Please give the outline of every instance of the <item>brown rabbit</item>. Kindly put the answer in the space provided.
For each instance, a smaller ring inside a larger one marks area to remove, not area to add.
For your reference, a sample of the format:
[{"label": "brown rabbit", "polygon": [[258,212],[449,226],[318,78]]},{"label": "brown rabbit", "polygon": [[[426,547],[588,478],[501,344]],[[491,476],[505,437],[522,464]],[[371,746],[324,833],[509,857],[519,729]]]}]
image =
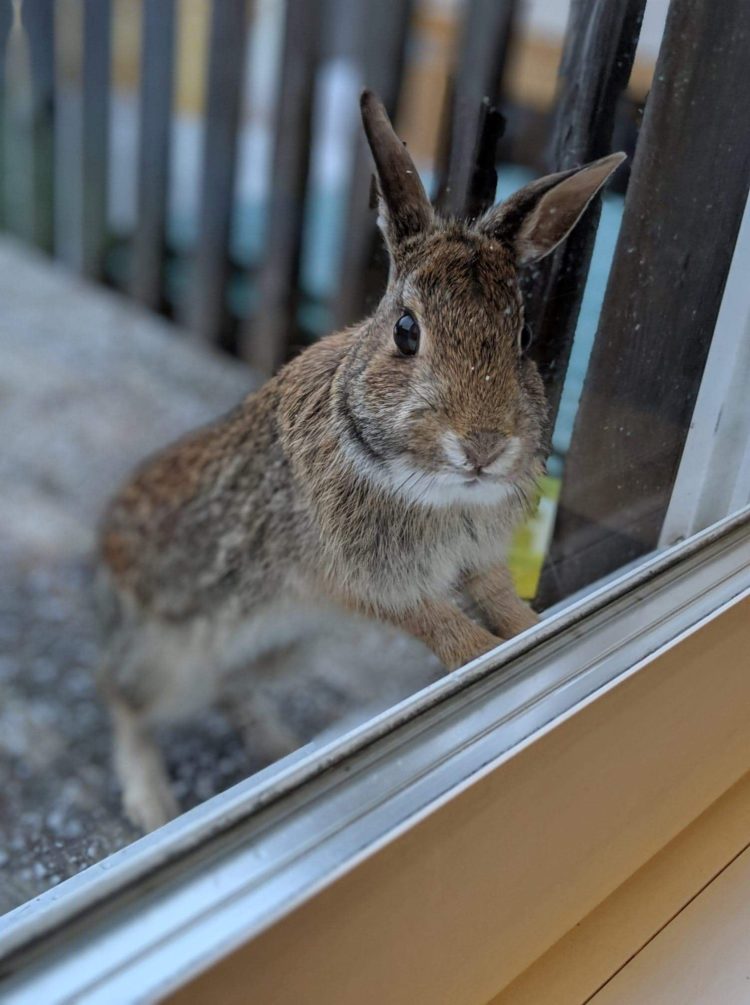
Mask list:
[{"label": "brown rabbit", "polygon": [[[115,760],[127,814],[146,829],[160,825],[177,811],[150,725],[188,713],[211,699],[221,672],[286,638],[299,621],[292,612],[314,603],[340,606],[397,625],[424,641],[449,668],[458,666],[534,624],[537,616],[515,594],[504,559],[510,533],[526,509],[542,467],[546,406],[541,379],[523,350],[523,307],[516,270],[547,255],[563,240],[624,155],[618,154],[531,183],[472,225],[436,217],[408,153],[395,134],[378,98],[366,91],[360,100],[363,122],[377,170],[382,228],[392,263],[386,292],[372,317],[309,348],[227,416],[181,440],[144,464],[109,506],[100,540],[108,637],[105,677],[115,725]],[[466,599],[483,624],[463,613]]]}]

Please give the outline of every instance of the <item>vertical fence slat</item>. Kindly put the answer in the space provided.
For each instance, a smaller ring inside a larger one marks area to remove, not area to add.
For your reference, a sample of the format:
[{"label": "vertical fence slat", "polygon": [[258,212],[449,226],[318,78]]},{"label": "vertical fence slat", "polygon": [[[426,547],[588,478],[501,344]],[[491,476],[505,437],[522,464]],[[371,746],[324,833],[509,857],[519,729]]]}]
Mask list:
[{"label": "vertical fence slat", "polygon": [[51,255],[54,249],[54,198],[55,146],[54,142],[55,96],[55,55],[54,0],[25,0],[21,9],[23,24],[28,38],[31,76],[31,120],[32,140],[31,163],[31,239],[40,248]]},{"label": "vertical fence slat", "polygon": [[450,214],[458,216],[463,214],[469,196],[474,158],[482,123],[480,108],[483,98],[488,97],[491,103],[498,101],[516,6],[516,0],[469,0],[459,48],[454,88],[448,180],[441,201],[441,209]]},{"label": "vertical fence slat", "polygon": [[436,147],[433,162],[434,179],[433,188],[433,203],[437,208],[444,204],[449,172],[452,139],[451,135],[455,97],[455,76],[453,72],[449,72],[446,77],[444,93],[441,104]]},{"label": "vertical fence slat", "polygon": [[138,166],[137,184],[138,214],[132,248],[131,289],[134,297],[150,308],[158,308],[161,302],[164,264],[172,105],[174,82],[175,0],[144,0],[141,60]]},{"label": "vertical fence slat", "polygon": [[462,213],[468,220],[475,220],[494,204],[497,186],[497,147],[505,129],[505,118],[497,109],[491,106],[488,99],[484,98],[480,105],[479,128],[476,139],[476,148],[471,159],[471,171],[467,193]]},{"label": "vertical fence slat", "polygon": [[[548,170],[566,170],[610,153],[617,102],[628,84],[646,0],[572,0],[559,73],[559,83],[550,142]],[[591,259],[602,203],[597,199],[560,250],[535,269],[525,290],[527,320],[535,336],[534,355],[545,382],[552,424],[556,417]]]},{"label": "vertical fence slat", "polygon": [[82,201],[82,231],[81,236],[82,270],[85,275],[95,278],[102,277],[107,238],[107,208],[109,161],[109,131],[111,88],[111,0],[84,0],[83,15],[82,128],[81,151]]},{"label": "vertical fence slat", "polygon": [[745,0],[724,0],[719,18],[712,0],[672,0],[633,168],[619,240],[567,461],[553,545],[540,592],[542,607],[655,548],[665,515],[711,340],[750,182],[750,140],[744,96],[750,86],[747,46],[750,39],[750,7]]},{"label": "vertical fence slat", "polygon": [[[356,137],[346,222],[344,230],[338,295],[334,307],[334,327],[340,328],[360,318],[370,305],[369,300],[373,290],[373,277],[369,269],[375,241],[375,219],[370,204],[372,160],[360,129]],[[366,85],[378,94],[391,117],[395,117],[403,73],[405,51],[414,4],[413,0],[393,0],[382,4],[362,3],[362,61]],[[376,270],[376,280],[385,279],[385,270]]]},{"label": "vertical fence slat", "polygon": [[5,227],[7,222],[6,203],[7,167],[8,157],[7,142],[8,120],[6,70],[6,56],[8,40],[13,20],[13,11],[12,0],[0,0],[0,227]]},{"label": "vertical fence slat", "polygon": [[322,6],[320,0],[287,0],[275,122],[273,168],[264,247],[264,260],[259,279],[259,305],[256,317],[246,326],[241,353],[259,372],[270,374],[285,360],[295,323],[305,201],[310,159],[311,129],[315,79],[319,58],[319,37]]},{"label": "vertical fence slat", "polygon": [[229,245],[234,197],[237,144],[246,60],[248,5],[246,0],[221,0],[212,6],[198,235],[186,321],[188,329],[205,340],[215,341],[222,328],[226,310],[226,286],[229,273]]}]

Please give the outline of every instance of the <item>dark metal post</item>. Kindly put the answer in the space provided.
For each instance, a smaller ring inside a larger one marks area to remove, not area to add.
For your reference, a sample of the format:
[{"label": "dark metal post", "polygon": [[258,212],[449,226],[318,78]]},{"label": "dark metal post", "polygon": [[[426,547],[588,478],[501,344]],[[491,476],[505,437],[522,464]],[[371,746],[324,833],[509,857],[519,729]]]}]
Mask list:
[{"label": "dark metal post", "polygon": [[7,136],[8,122],[6,68],[6,54],[9,35],[13,20],[13,11],[12,0],[0,0],[0,227],[5,228],[7,223],[6,202],[7,196],[6,185],[8,158],[8,149]]},{"label": "dark metal post", "polygon": [[[368,300],[373,284],[369,269],[376,241],[375,218],[370,205],[370,192],[372,173],[372,160],[364,138],[359,129],[356,136],[346,223],[343,236],[338,297],[334,306],[334,327],[339,328],[358,320],[369,306]],[[395,117],[403,73],[405,51],[413,8],[413,0],[394,0],[388,3],[374,4],[362,2],[362,61],[367,85],[379,95],[391,117]],[[377,270],[376,278],[385,283],[385,267]]]},{"label": "dark metal post", "polygon": [[468,220],[475,220],[494,204],[497,185],[497,147],[505,129],[505,117],[491,105],[486,97],[480,104],[479,115],[479,127],[476,138],[476,149],[470,161],[471,171],[466,199],[461,214]]},{"label": "dark metal post", "polygon": [[270,375],[285,360],[296,323],[297,291],[312,133],[312,117],[315,81],[319,58],[319,39],[322,8],[321,0],[287,0],[283,50],[280,67],[274,141],[273,171],[265,234],[265,254],[259,280],[259,304],[257,316],[247,324],[241,348],[243,357],[260,372]]},{"label": "dark metal post", "polygon": [[159,308],[162,296],[167,210],[172,102],[174,83],[174,53],[175,13],[174,0],[145,0],[143,10],[139,125],[140,129],[138,156],[138,214],[132,248],[131,288],[133,297],[152,308]]},{"label": "dark metal post", "polygon": [[31,199],[31,238],[38,247],[50,255],[54,251],[55,215],[54,203],[55,181],[55,144],[54,140],[55,120],[55,41],[53,0],[24,0],[21,13],[28,40],[31,69],[32,120]]},{"label": "dark metal post", "polygon": [[107,207],[109,164],[109,137],[111,78],[111,0],[84,0],[83,17],[83,94],[81,156],[82,188],[82,272],[93,278],[100,278],[103,272],[107,235]]},{"label": "dark metal post", "polygon": [[[628,83],[642,22],[645,0],[572,0],[559,74],[559,85],[553,124],[548,167],[550,171],[566,170],[610,153],[617,104]],[[526,289],[526,314],[535,338],[533,352],[545,382],[552,424],[557,413],[590,264],[602,204],[598,198],[561,249],[536,268]]]},{"label": "dark metal post", "polygon": [[191,286],[185,319],[188,329],[207,341],[215,341],[221,330],[225,316],[226,285],[229,272],[229,243],[234,193],[237,141],[246,59],[247,22],[248,16],[246,0],[214,0],[212,11],[198,236]]},{"label": "dark metal post", "polygon": [[744,0],[723,0],[720,18],[711,0],[672,0],[633,167],[619,240],[567,461],[553,544],[539,597],[543,607],[646,553],[657,545],[700,384],[750,183],[750,140],[744,96],[750,88],[750,64],[746,56],[750,32],[750,5]]},{"label": "dark metal post", "polygon": [[473,159],[478,143],[481,125],[479,111],[482,100],[487,97],[492,105],[498,101],[508,52],[517,0],[469,0],[460,44],[454,86],[450,153],[447,184],[442,197],[440,208],[450,215],[461,216],[465,209],[472,181]]}]

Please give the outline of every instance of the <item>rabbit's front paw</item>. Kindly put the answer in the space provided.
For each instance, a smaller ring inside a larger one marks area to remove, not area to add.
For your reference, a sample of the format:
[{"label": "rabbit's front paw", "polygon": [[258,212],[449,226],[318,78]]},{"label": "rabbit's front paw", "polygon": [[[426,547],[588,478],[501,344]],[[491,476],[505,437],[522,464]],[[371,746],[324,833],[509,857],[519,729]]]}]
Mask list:
[{"label": "rabbit's front paw", "polygon": [[499,646],[505,639],[495,635],[478,625],[471,624],[471,629],[467,627],[461,638],[457,639],[454,643],[448,645],[442,654],[443,661],[449,670],[455,669]]}]

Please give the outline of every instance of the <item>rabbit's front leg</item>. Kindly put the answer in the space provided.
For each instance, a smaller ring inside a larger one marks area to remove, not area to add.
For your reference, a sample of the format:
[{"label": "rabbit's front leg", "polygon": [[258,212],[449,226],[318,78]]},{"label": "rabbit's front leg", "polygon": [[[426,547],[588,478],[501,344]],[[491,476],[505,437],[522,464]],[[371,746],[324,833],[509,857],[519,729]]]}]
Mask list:
[{"label": "rabbit's front leg", "polygon": [[505,639],[510,638],[538,623],[538,615],[517,594],[507,567],[501,563],[468,578],[465,584],[465,589],[478,608],[490,629]]},{"label": "rabbit's front leg", "polygon": [[448,669],[454,669],[496,647],[503,641],[473,621],[455,605],[447,601],[427,600],[399,615],[391,614],[387,615],[390,621],[421,640],[433,651]]}]

